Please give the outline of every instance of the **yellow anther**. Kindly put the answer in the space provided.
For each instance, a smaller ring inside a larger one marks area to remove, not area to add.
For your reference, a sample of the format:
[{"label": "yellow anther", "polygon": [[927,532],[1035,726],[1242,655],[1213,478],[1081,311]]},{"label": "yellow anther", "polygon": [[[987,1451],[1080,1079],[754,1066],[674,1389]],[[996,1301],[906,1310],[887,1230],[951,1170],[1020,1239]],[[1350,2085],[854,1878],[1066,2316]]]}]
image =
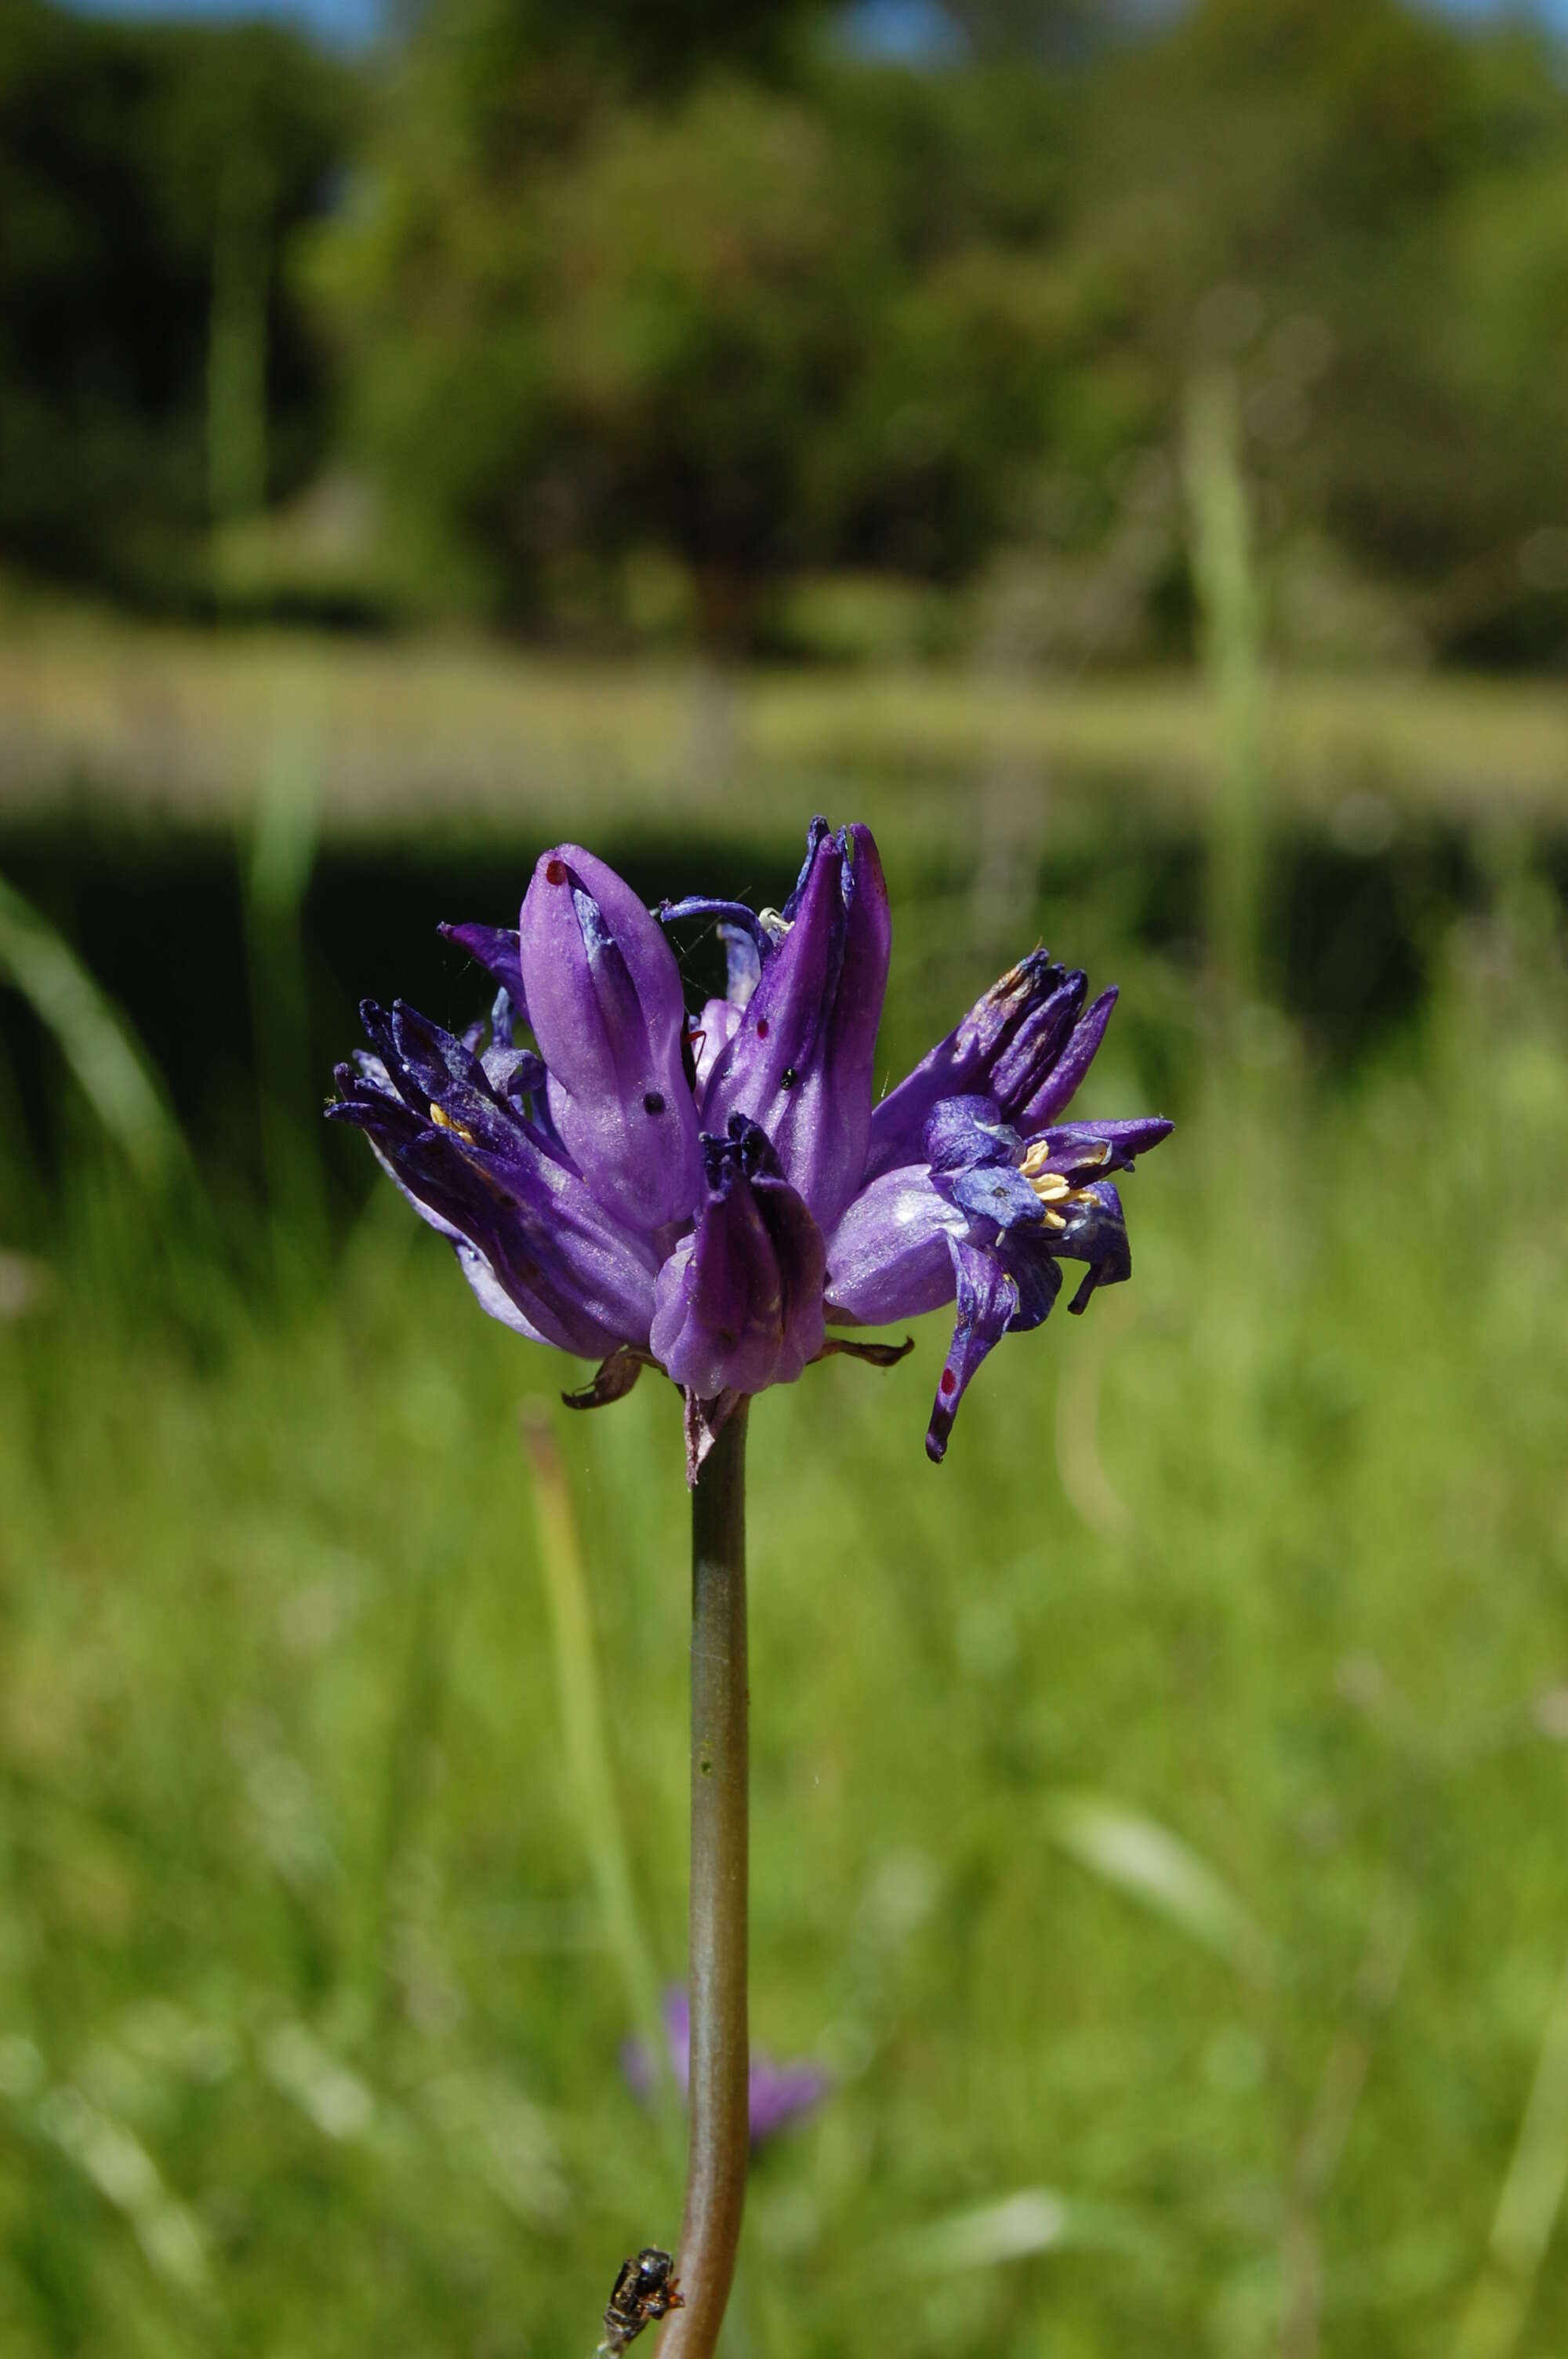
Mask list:
[{"label": "yellow anther", "polygon": [[[1071,1159],[1076,1165],[1098,1169],[1110,1159],[1111,1148],[1106,1140],[1081,1143],[1072,1150]],[[1046,1138],[1037,1140],[1027,1149],[1021,1167],[1024,1175],[1033,1184],[1051,1157],[1052,1150]]]},{"label": "yellow anther", "polygon": [[1065,1216],[1048,1207],[1044,1210],[1043,1218],[1045,1224],[1055,1230],[1064,1230],[1068,1226]]},{"label": "yellow anther", "polygon": [[472,1133],[463,1125],[451,1119],[438,1103],[432,1102],[429,1107],[430,1120],[437,1127],[449,1131],[465,1143],[470,1145],[475,1144]]}]

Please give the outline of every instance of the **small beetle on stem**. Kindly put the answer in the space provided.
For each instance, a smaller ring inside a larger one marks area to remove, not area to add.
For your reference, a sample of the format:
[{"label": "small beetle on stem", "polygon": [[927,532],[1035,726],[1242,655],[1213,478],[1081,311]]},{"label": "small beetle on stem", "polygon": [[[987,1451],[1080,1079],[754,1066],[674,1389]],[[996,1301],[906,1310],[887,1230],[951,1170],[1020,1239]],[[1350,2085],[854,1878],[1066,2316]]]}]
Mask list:
[{"label": "small beetle on stem", "polygon": [[664,2319],[670,2311],[684,2307],[670,2253],[650,2245],[624,2262],[619,2271],[604,2315],[605,2336],[594,2359],[609,2359],[624,2351],[650,2322]]}]

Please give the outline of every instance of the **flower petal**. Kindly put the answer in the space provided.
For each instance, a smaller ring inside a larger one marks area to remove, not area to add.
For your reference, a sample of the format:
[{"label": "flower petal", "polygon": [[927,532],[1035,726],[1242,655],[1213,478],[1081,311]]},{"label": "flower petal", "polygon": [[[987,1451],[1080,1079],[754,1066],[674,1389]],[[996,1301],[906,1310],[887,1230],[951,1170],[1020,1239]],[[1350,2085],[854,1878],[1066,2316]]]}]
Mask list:
[{"label": "flower petal", "polygon": [[489,973],[499,988],[505,991],[519,1018],[528,1021],[520,958],[518,931],[474,922],[459,924],[441,924],[438,929],[443,937],[458,945]]},{"label": "flower petal", "polygon": [[975,1218],[992,1222],[1001,1228],[1039,1225],[1043,1218],[1042,1203],[1018,1168],[1023,1143],[989,1097],[973,1095],[942,1101],[934,1110],[925,1126],[925,1145],[936,1189]]},{"label": "flower petal", "polygon": [[694,1059],[694,1083],[696,1102],[700,1115],[705,1111],[708,1087],[718,1060],[741,1023],[743,1008],[728,999],[708,999],[704,1004],[690,1037]]},{"label": "flower petal", "polygon": [[763,960],[761,979],[748,998],[742,1021],[714,1068],[704,1102],[704,1124],[715,1130],[737,1113],[762,1125],[776,1149],[783,1172],[825,1227],[838,1219],[862,1179],[871,1128],[874,1057],[892,940],[887,895],[874,841],[864,827],[827,835],[815,822],[808,861],[786,910],[790,929]]},{"label": "flower petal", "polygon": [[777,2063],[765,2054],[755,2054],[750,2064],[748,2089],[750,2140],[754,2149],[762,2147],[795,2118],[813,2110],[826,2098],[832,2086],[831,2077],[824,2069],[807,2062]]},{"label": "flower petal", "polygon": [[1070,1038],[1087,995],[1087,978],[1080,970],[1065,973],[1059,967],[1051,971],[1061,979],[1033,1002],[994,1060],[987,1082],[988,1090],[1008,1114],[1015,1116],[1049,1081]]},{"label": "flower petal", "polygon": [[601,1357],[622,1342],[646,1343],[658,1256],[647,1240],[614,1219],[535,1125],[491,1094],[476,1061],[461,1043],[399,1003],[389,1018],[367,1003],[367,1021],[383,1045],[382,1071],[363,1076],[346,1065],[337,1074],[345,1095],[327,1112],[366,1131],[380,1159],[422,1217],[456,1245],[466,1274],[485,1308],[525,1334],[584,1355]]},{"label": "flower petal", "polygon": [[1169,1136],[1174,1125],[1168,1118],[1151,1116],[1103,1122],[1052,1125],[1029,1142],[1031,1173],[1053,1172],[1075,1183],[1081,1178],[1131,1169],[1136,1157],[1150,1150]]},{"label": "flower petal", "polygon": [[941,1462],[963,1393],[984,1358],[1000,1339],[1021,1305],[1021,1291],[1016,1278],[996,1256],[983,1246],[955,1237],[949,1243],[956,1281],[957,1316],[952,1342],[938,1384],[925,1445],[933,1462]]},{"label": "flower petal", "polygon": [[1019,962],[987,991],[955,1028],[875,1107],[866,1177],[924,1159],[922,1143],[926,1122],[939,1101],[984,1092],[993,1095],[990,1075],[1011,1043],[1037,1010],[1047,1006],[1059,1013],[1060,995],[1082,984],[1040,949]]},{"label": "flower petal", "polygon": [[564,845],[540,858],[523,905],[519,953],[530,1021],[550,1074],[549,1107],[561,1140],[598,1200],[626,1223],[649,1232],[689,1217],[701,1188],[696,1112],[682,1064],[685,1017],[680,976],[669,945],[633,892],[611,869],[576,846]]},{"label": "flower petal", "polygon": [[1066,1107],[1084,1079],[1102,1040],[1119,995],[1115,985],[1103,992],[1079,1019],[1054,1067],[1016,1114],[1017,1126],[1027,1136],[1042,1128]]},{"label": "flower petal", "polygon": [[1090,1265],[1068,1307],[1070,1313],[1082,1314],[1098,1286],[1126,1281],[1131,1275],[1130,1251],[1119,1190],[1108,1182],[1095,1182],[1077,1191],[1079,1201],[1062,1205],[1068,1225],[1054,1243],[1053,1252],[1063,1257],[1086,1261]]},{"label": "flower petal", "polygon": [[727,966],[726,1000],[738,1011],[744,1010],[761,979],[762,959],[756,938],[751,929],[730,923],[721,923],[717,930],[725,947]]},{"label": "flower petal", "polygon": [[929,1171],[921,1166],[903,1166],[876,1179],[859,1193],[828,1237],[827,1284],[829,1317],[868,1326],[893,1323],[937,1308],[953,1299],[955,1280],[948,1239],[966,1233],[967,1215],[934,1187]]},{"label": "flower petal", "polygon": [[824,1341],[823,1281],[826,1256],[821,1234],[797,1191],[783,1179],[767,1139],[758,1126],[736,1115],[725,1139],[703,1138],[707,1195],[694,1235],[681,1241],[657,1275],[650,1347],[674,1380],[701,1401],[723,1393],[752,1394],[775,1383],[795,1381]]},{"label": "flower petal", "polygon": [[[753,2148],[762,2146],[795,2116],[816,2106],[833,2085],[829,2074],[806,2061],[781,2065],[763,2053],[753,2053],[750,2063],[748,2089],[750,2136]],[[662,2004],[665,2035],[672,2076],[684,2096],[688,2091],[690,2058],[690,2013],[686,1986],[675,1984],[666,1989]],[[647,2103],[653,2099],[656,2079],[656,2065],[644,2042],[634,2037],[622,2043],[622,2071],[633,2093]]]},{"label": "flower petal", "polygon": [[[726,945],[730,996],[734,996],[738,957],[742,961],[741,972],[753,985],[760,973],[762,959],[773,947],[774,938],[750,907],[738,901],[690,895],[678,900],[664,899],[649,912],[662,925],[666,926],[701,918],[716,922],[714,929]],[[736,941],[750,948],[751,961],[748,971],[742,952],[732,946]]]}]

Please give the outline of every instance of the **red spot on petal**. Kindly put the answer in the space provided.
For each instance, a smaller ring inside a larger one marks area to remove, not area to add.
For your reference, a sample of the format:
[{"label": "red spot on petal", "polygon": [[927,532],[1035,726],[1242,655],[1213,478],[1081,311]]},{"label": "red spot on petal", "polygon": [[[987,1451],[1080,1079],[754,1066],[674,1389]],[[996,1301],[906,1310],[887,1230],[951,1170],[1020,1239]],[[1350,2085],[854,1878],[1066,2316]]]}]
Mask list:
[{"label": "red spot on petal", "polygon": [[568,870],[566,864],[557,858],[553,858],[546,863],[545,873],[546,881],[552,886],[560,886],[568,881]]},{"label": "red spot on petal", "polygon": [[956,1388],[957,1379],[952,1369],[944,1369],[938,1388],[944,1397],[950,1396]]},{"label": "red spot on petal", "polygon": [[767,1018],[763,1017],[758,1019],[756,1026],[756,1034],[759,1038],[764,1038],[768,1036],[769,1028],[769,1023]]}]

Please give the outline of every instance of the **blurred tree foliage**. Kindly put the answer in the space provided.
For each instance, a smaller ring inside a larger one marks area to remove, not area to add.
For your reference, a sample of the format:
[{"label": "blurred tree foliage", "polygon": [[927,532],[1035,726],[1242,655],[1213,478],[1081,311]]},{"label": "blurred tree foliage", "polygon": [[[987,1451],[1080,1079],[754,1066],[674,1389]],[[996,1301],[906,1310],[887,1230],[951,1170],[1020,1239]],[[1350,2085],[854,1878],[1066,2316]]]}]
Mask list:
[{"label": "blurred tree foliage", "polygon": [[[1131,658],[1180,650],[1190,625],[1177,457],[1187,390],[1201,371],[1234,373],[1277,606],[1304,651],[1414,649],[1482,660],[1556,660],[1568,644],[1568,93],[1561,49],[1519,22],[1460,27],[1402,0],[1202,0],[1156,17],[1088,0],[948,0],[924,62],[870,58],[827,0],[407,0],[398,38],[351,76],[280,35],[90,27],[38,0],[11,0],[0,26],[0,549],[124,582],[202,514],[202,401],[243,378],[242,306],[227,342],[209,331],[237,148],[263,158],[268,205],[267,486],[275,498],[330,457],[379,491],[378,594],[426,611],[468,610],[515,626],[636,630],[650,582],[716,648],[755,645],[789,576],[838,571],[1007,587],[995,643]],[[234,512],[260,474],[237,392],[228,465],[213,468],[210,500]]]},{"label": "blurred tree foliage", "polygon": [[214,262],[225,224],[241,216],[261,282],[268,486],[285,490],[320,462],[327,423],[323,361],[288,283],[289,239],[321,207],[347,136],[351,87],[343,73],[297,37],[259,25],[227,28],[95,24],[35,0],[5,0],[0,10],[0,556],[136,595],[158,598],[188,592],[211,493],[207,429]]},{"label": "blurred tree foliage", "polygon": [[1061,200],[1062,90],[1044,76],[939,75],[854,66],[772,24],[766,71],[710,68],[641,98],[581,71],[581,38],[552,41],[506,0],[462,0],[430,14],[388,87],[357,208],[335,224],[318,258],[324,306],[345,338],[356,422],[436,575],[514,616],[592,590],[628,549],[671,550],[689,571],[709,641],[744,644],[763,587],[790,567],[861,560],[939,573],[962,570],[990,545],[1035,458],[1052,363],[1073,326],[1054,306],[1044,249]]},{"label": "blurred tree foliage", "polygon": [[1543,35],[1456,30],[1394,0],[1202,0],[1154,31],[1100,41],[1071,0],[954,0],[957,56],[929,66],[871,63],[827,38],[809,10],[725,13],[721,58],[695,0],[657,77],[620,1],[585,11],[499,0],[431,0],[383,91],[354,207],[333,224],[316,258],[324,313],[341,341],[358,444],[393,495],[411,558],[438,603],[460,598],[509,619],[614,611],[618,560],[649,549],[680,560],[710,643],[744,644],[773,582],[791,569],[854,566],[957,581],[1009,539],[1067,566],[1068,596],[1097,569],[1128,571],[1146,652],[1185,628],[1173,461],[1188,379],[1216,363],[1237,370],[1267,518],[1403,599],[1418,633],[1441,650],[1543,655],[1568,631],[1550,534],[1568,518],[1567,100]]},{"label": "blurred tree foliage", "polygon": [[[1121,53],[1094,80],[1076,186],[1076,238],[1083,261],[1122,289],[1122,349],[1153,388],[1146,431],[1165,431],[1173,396],[1195,356],[1229,357],[1242,381],[1254,467],[1273,488],[1278,516],[1316,526],[1363,568],[1419,595],[1422,618],[1438,647],[1462,652],[1484,622],[1503,646],[1530,626],[1518,557],[1528,535],[1568,524],[1568,103],[1561,55],[1521,25],[1468,35],[1390,0],[1205,0],[1162,40]],[[1568,623],[1561,599],[1544,623],[1561,643]]]}]

